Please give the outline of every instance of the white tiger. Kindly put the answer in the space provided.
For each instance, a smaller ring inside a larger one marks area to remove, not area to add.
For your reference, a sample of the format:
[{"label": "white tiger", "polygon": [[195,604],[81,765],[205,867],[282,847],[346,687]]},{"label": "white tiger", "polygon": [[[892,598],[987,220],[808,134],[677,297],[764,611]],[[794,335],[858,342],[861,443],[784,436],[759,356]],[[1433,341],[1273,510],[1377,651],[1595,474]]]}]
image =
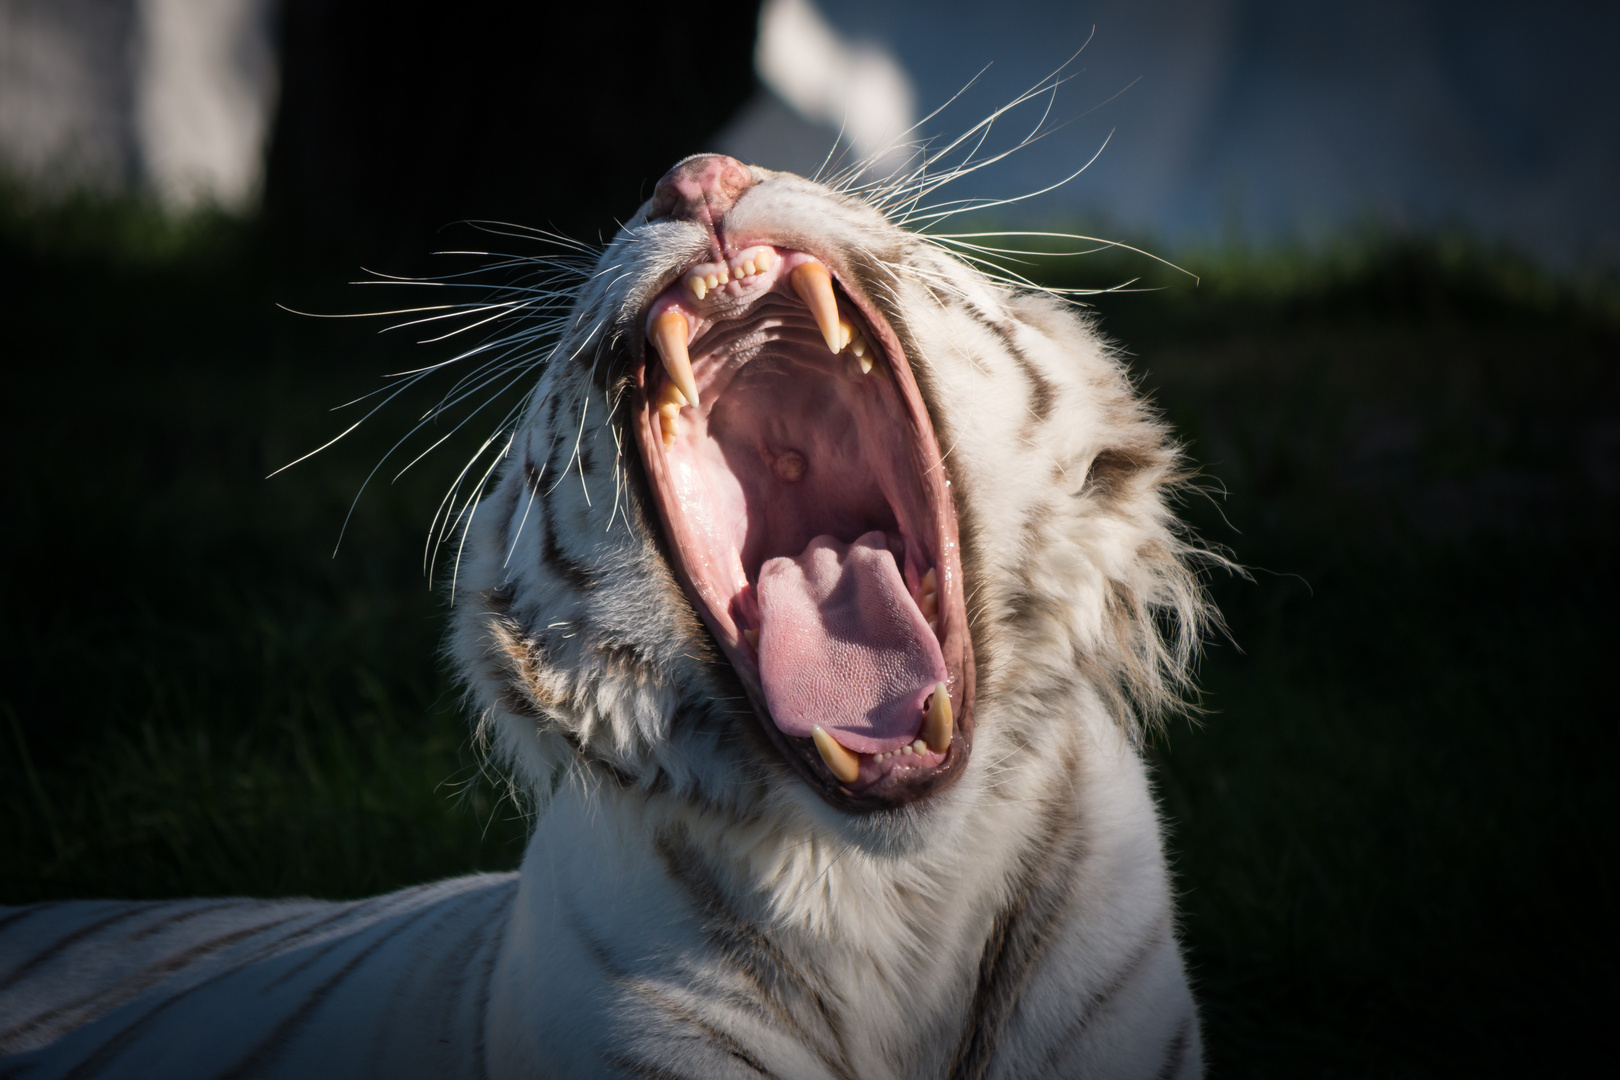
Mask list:
[{"label": "white tiger", "polygon": [[710,154],[681,161],[605,250],[582,286],[492,488],[465,532],[452,645],[489,739],[540,809],[518,873],[462,878],[355,903],[224,901],[53,904],[4,911],[0,931],[0,1075],[8,1077],[541,1076],[893,1078],[1186,1077],[1201,1075],[1200,1029],[1176,940],[1171,892],[1149,780],[1135,743],[1141,716],[1175,700],[1207,614],[1191,561],[1198,555],[1166,504],[1180,475],[1177,449],[1085,318],[1056,299],[1009,288],[887,219],[874,199]]}]

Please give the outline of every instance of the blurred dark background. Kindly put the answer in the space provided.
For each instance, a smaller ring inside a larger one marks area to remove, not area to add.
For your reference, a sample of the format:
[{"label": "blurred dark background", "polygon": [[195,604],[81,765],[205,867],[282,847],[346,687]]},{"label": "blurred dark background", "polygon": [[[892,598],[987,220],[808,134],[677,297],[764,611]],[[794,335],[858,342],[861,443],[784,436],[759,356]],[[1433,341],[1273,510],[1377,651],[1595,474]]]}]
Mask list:
[{"label": "blurred dark background", "polygon": [[275,0],[0,0],[0,275],[7,377],[0,455],[0,903],[69,896],[360,895],[441,875],[517,865],[527,822],[478,753],[439,653],[444,558],[426,541],[440,496],[493,421],[472,422],[411,471],[373,468],[453,379],[396,401],[331,450],[264,479],[347,428],[384,375],[455,355],[420,329],[378,334],[389,320],[309,319],[278,307],[332,314],[411,306],[415,292],[347,286],[363,272],[450,273],[478,263],[440,249],[547,253],[544,243],[454,224],[472,218],[553,230],[592,244],[611,235],[676,158],[707,148],[806,172],[872,155],[877,173],[907,160],[891,142],[966,85],[963,95],[913,134],[937,148],[1061,67],[1066,81],[998,120],[980,158],[1041,138],[933,197],[974,200],[950,228],[1089,233],[1135,244],[1183,268],[1118,249],[1064,257],[1074,242],[1026,237],[1015,270],[1047,285],[1106,290],[1086,300],[1203,469],[1184,516],[1252,573],[1209,579],[1231,633],[1209,643],[1199,717],[1169,720],[1150,743],[1215,1076],[1474,1076],[1585,1070],[1613,1008],[1617,724],[1608,706],[1620,470],[1620,93],[1604,65],[1620,22],[1614,5],[1192,2],[976,5],[784,0],[691,13],[626,6]]}]

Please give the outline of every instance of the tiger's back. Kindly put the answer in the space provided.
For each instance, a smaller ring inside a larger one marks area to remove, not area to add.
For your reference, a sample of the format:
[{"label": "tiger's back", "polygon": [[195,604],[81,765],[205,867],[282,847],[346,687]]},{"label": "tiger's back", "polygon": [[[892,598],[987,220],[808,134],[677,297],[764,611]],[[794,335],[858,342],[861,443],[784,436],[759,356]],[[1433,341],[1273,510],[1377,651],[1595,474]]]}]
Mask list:
[{"label": "tiger's back", "polygon": [[355,902],[226,899],[158,902],[77,901],[2,910],[0,926],[0,1075],[21,1077],[118,1076],[484,1076],[482,1022],[500,931],[516,890],[516,874],[468,876]]}]

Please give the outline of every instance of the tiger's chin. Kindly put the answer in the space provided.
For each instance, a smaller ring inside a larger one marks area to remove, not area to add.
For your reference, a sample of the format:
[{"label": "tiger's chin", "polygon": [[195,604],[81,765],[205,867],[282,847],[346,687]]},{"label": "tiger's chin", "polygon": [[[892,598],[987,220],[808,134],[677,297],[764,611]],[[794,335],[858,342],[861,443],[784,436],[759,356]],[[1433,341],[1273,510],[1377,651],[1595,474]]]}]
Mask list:
[{"label": "tiger's chin", "polygon": [[633,426],[676,576],[732,666],[768,738],[805,781],[835,808],[857,812],[898,808],[937,792],[961,775],[972,749],[974,672],[958,532],[949,477],[929,411],[898,337],[875,303],[839,272],[837,251],[790,245],[756,225],[756,234],[728,237],[718,256],[685,265],[641,313],[642,351],[634,376],[640,399]]}]

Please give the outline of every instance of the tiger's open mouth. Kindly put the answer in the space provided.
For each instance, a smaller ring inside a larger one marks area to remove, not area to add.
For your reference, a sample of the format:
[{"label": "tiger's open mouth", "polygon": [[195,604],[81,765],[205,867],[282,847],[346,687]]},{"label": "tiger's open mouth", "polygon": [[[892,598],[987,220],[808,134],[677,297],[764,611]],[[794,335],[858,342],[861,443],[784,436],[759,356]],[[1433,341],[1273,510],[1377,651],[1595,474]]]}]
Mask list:
[{"label": "tiger's open mouth", "polygon": [[949,480],[927,410],[895,333],[875,307],[813,254],[757,243],[685,270],[644,312],[645,360],[636,373],[642,396],[634,427],[679,578],[741,678],[766,730],[783,754],[834,806],[860,810],[899,806],[937,789],[961,772],[971,747],[973,666],[966,620],[958,534]]}]

